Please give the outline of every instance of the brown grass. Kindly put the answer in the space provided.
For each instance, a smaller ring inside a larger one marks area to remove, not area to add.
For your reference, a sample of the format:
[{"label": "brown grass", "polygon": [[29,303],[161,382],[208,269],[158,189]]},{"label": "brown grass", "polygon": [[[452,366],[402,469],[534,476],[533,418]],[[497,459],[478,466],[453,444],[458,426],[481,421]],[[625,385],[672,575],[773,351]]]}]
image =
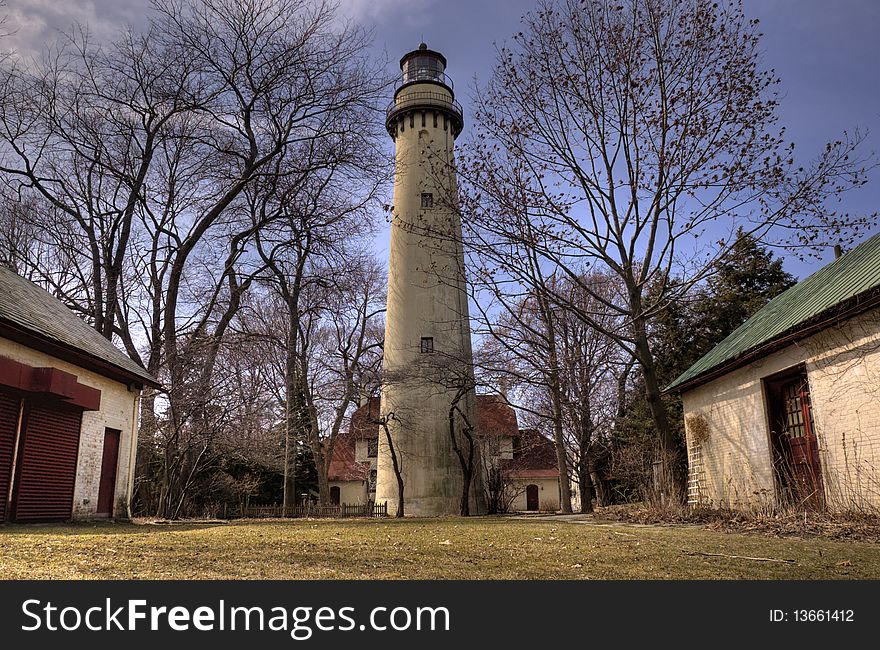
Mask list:
[{"label": "brown grass", "polygon": [[[0,526],[0,570],[5,578],[136,579],[561,579],[880,578],[880,545],[820,540],[777,539],[712,531],[697,527],[639,526],[600,522],[570,523],[555,519],[515,519],[498,517],[465,519],[239,521],[231,524],[96,524]],[[792,564],[738,559],[728,555],[794,560]],[[702,553],[722,554],[717,558]]]}]

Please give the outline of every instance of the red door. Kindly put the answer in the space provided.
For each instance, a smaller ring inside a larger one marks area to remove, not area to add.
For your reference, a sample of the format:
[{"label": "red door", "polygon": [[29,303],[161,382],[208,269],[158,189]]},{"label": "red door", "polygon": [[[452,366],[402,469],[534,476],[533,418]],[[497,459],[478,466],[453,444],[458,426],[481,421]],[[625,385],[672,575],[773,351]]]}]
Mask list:
[{"label": "red door", "polygon": [[824,503],[819,448],[813,419],[809,387],[805,373],[799,373],[775,385],[776,413],[774,427],[777,472],[788,499],[797,507],[821,507]]},{"label": "red door", "polygon": [[16,484],[13,497],[13,518],[20,521],[37,520],[60,520],[69,519],[71,515],[79,445],[82,411],[56,402],[34,402],[30,405],[20,442],[19,460],[16,469]]},{"label": "red door", "polygon": [[96,515],[110,517],[112,516],[115,493],[120,435],[120,431],[107,428],[105,431],[100,481]]},{"label": "red door", "polygon": [[7,501],[9,495],[15,443],[15,436],[18,423],[20,400],[5,392],[0,391],[0,522],[5,521]]},{"label": "red door", "polygon": [[539,509],[539,495],[538,485],[531,484],[526,487],[527,510],[531,511],[535,511]]}]

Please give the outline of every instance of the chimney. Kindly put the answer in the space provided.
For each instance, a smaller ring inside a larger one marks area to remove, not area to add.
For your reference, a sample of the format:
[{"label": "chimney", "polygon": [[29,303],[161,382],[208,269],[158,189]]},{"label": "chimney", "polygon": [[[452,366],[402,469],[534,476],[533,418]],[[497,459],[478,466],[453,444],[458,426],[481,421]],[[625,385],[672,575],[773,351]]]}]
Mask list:
[{"label": "chimney", "polygon": [[834,247],[834,253],[835,259],[839,259],[841,257],[842,253],[842,249],[840,244],[835,244]]}]

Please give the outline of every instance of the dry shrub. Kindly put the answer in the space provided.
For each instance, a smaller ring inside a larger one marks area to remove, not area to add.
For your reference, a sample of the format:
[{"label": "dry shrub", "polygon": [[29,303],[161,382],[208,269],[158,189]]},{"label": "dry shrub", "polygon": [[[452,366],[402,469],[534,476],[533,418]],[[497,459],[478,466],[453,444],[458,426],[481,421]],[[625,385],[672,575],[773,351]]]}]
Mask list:
[{"label": "dry shrub", "polygon": [[686,430],[689,436],[692,445],[700,445],[709,439],[709,424],[706,418],[702,415],[690,415],[685,418]]},{"label": "dry shrub", "polygon": [[702,525],[710,529],[724,532],[756,534],[774,537],[819,537],[831,540],[880,543],[880,516],[858,512],[835,513],[811,511],[795,511],[761,509],[747,510],[737,510],[722,508],[684,508],[678,511],[673,508],[658,508],[649,503],[642,503],[611,506],[596,509],[596,517],[610,520],[643,524],[668,525]]}]

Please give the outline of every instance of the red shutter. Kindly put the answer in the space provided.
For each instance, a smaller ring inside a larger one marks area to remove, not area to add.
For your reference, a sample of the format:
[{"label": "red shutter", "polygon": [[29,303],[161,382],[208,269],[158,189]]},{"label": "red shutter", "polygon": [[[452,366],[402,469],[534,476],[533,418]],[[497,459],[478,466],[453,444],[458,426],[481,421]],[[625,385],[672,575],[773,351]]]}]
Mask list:
[{"label": "red shutter", "polygon": [[14,451],[14,442],[19,410],[20,399],[0,390],[0,522],[5,521],[6,517],[6,506],[11,477],[12,462]]},{"label": "red shutter", "polygon": [[82,411],[56,403],[33,402],[28,413],[25,431],[21,442],[20,465],[15,493],[14,518],[19,521],[34,520],[61,520],[71,518],[81,424]]}]

